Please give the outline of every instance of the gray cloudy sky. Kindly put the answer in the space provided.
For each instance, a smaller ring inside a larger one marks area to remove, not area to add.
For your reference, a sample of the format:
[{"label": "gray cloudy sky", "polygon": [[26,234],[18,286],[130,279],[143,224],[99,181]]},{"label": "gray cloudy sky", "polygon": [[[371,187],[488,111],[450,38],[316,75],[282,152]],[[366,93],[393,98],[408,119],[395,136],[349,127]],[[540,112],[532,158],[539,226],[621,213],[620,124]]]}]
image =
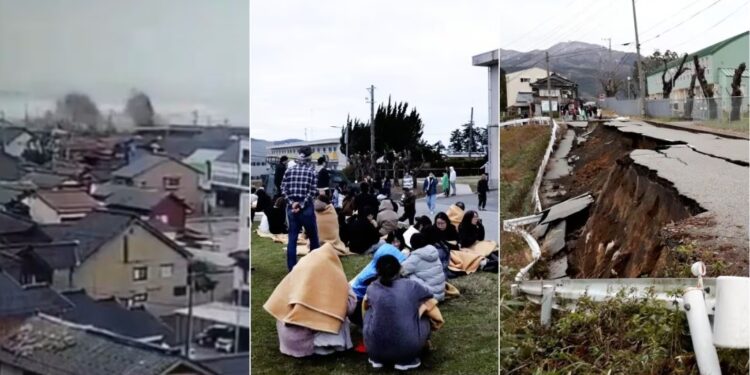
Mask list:
[{"label": "gray cloudy sky", "polygon": [[[612,49],[623,51],[635,52],[634,31],[631,0],[573,0],[569,1],[549,0],[513,1],[513,12],[503,12],[500,17],[502,23],[501,48],[528,51],[535,49],[545,49],[559,42],[576,40],[607,46],[608,42],[602,38],[612,38]],[[678,0],[636,1],[636,10],[642,54],[649,55],[656,49],[690,53],[727,38],[748,30],[748,0]],[[534,14],[531,18],[517,16],[522,14]],[[627,46],[620,45],[629,42],[634,42]]]},{"label": "gray cloudy sky", "polygon": [[248,124],[248,4],[246,0],[50,0],[46,1],[0,0],[0,107],[9,116],[23,116],[23,103],[28,101],[30,114],[42,111],[71,89],[89,94],[102,109],[122,110],[131,89],[138,88],[151,95],[156,111],[175,120],[192,118],[190,112],[197,108],[202,118],[210,114],[214,123],[227,118],[235,125]]},{"label": "gray cloudy sky", "polygon": [[304,138],[307,127],[308,139],[338,137],[341,131],[330,127],[344,125],[347,113],[364,120],[369,119],[369,105],[365,101],[369,84],[376,85],[376,102],[386,101],[389,94],[394,100],[405,101],[417,108],[425,124],[425,138],[432,142],[441,140],[446,144],[451,130],[468,121],[470,108],[475,107],[475,124],[487,125],[487,69],[471,66],[471,56],[499,48],[501,1],[489,0],[458,2],[445,0],[383,1],[362,1],[332,0],[320,2],[256,0],[250,4],[250,32],[251,53],[250,86],[251,136],[265,139]]}]

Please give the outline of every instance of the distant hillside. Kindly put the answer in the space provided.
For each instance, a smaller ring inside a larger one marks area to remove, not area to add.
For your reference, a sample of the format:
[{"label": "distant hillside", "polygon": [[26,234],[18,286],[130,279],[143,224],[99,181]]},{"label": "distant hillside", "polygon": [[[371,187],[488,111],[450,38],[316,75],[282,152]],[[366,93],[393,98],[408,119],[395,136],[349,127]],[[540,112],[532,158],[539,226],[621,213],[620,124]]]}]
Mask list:
[{"label": "distant hillside", "polygon": [[555,44],[547,50],[536,50],[525,52],[500,49],[500,66],[508,73],[533,67],[545,68],[545,51],[550,53],[550,70],[571,79],[579,84],[579,95],[584,98],[594,98],[602,91],[599,76],[603,68],[613,67],[619,76],[626,77],[631,73],[633,62],[637,60],[637,55],[633,53],[611,50],[611,66],[608,62],[610,58],[608,49],[603,46],[581,42],[572,41]]}]

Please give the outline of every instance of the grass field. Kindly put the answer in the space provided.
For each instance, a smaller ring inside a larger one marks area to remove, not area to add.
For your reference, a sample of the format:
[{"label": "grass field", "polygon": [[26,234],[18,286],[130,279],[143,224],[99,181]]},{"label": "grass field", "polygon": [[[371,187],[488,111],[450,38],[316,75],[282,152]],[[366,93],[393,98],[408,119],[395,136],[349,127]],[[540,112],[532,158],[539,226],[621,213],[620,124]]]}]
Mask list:
[{"label": "grass field", "polygon": [[[446,322],[442,329],[433,333],[431,340],[433,349],[422,358],[422,367],[409,373],[419,374],[474,375],[497,374],[498,368],[497,348],[498,344],[497,274],[480,273],[450,280],[463,293],[460,297],[441,303],[440,309]],[[279,352],[275,320],[261,307],[281,279],[286,275],[285,253],[281,245],[259,237],[253,232],[251,247],[251,262],[254,269],[251,273],[251,369],[253,374],[302,374],[306,375],[329,374],[379,374],[398,373],[391,369],[374,370],[369,366],[366,355],[350,351],[329,356],[297,359],[283,355]],[[369,262],[370,257],[354,255],[342,258],[346,274],[350,280]],[[352,325],[353,342],[357,343],[361,336],[359,329]]]}]

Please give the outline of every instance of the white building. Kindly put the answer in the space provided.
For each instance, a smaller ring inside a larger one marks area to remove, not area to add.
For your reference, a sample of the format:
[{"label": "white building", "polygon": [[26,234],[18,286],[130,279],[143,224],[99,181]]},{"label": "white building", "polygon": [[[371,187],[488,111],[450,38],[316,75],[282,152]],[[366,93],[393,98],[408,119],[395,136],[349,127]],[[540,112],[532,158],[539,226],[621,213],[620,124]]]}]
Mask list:
[{"label": "white building", "polygon": [[488,162],[485,169],[489,176],[489,185],[490,189],[495,189],[498,187],[499,169],[499,136],[498,125],[500,121],[500,85],[499,62],[499,49],[474,56],[473,55],[472,62],[474,66],[478,66],[487,67],[488,75],[488,122],[487,126],[488,134],[488,151],[489,155]]},{"label": "white building", "polygon": [[534,67],[506,74],[505,91],[507,100],[507,104],[509,107],[515,105],[518,101],[519,93],[532,93],[532,88],[531,84],[542,78],[546,78],[547,75],[546,70],[538,67]]},{"label": "white building", "polygon": [[346,167],[347,163],[347,158],[341,150],[340,138],[330,138],[317,140],[288,143],[269,146],[267,148],[268,156],[279,157],[286,156],[293,160],[297,158],[299,149],[304,146],[310,146],[313,152],[312,157],[314,161],[325,154],[328,160],[328,167],[331,169],[342,169]]},{"label": "white building", "polygon": [[23,153],[28,147],[29,143],[33,137],[31,133],[22,127],[12,126],[6,126],[3,121],[0,125],[0,145],[6,154],[19,158],[21,157]]}]

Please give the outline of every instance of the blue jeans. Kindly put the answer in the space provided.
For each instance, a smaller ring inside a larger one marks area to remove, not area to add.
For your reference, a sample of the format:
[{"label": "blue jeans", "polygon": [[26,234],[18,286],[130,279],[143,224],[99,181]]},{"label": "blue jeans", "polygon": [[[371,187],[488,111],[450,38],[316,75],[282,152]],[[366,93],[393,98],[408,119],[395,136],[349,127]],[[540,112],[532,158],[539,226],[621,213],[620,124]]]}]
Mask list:
[{"label": "blue jeans", "polygon": [[309,245],[311,251],[320,247],[319,242],[317,228],[316,217],[314,211],[313,203],[309,203],[298,213],[293,213],[290,206],[287,207],[287,213],[289,224],[287,252],[287,265],[290,272],[297,262],[297,240],[301,229],[303,226],[308,237]]},{"label": "blue jeans", "polygon": [[436,194],[430,194],[432,195],[427,195],[426,201],[429,209],[432,213],[435,209],[435,204]]}]

